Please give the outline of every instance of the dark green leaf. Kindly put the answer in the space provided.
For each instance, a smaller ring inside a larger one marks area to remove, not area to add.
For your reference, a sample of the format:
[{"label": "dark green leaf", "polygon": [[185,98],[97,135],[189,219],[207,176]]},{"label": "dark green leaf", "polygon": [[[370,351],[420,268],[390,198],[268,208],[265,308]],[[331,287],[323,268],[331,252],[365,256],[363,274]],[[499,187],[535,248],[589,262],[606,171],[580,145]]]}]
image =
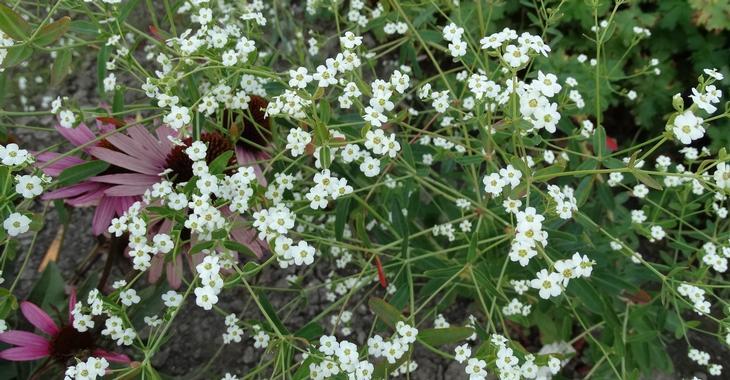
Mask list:
[{"label": "dark green leaf", "polygon": [[418,334],[418,339],[429,345],[437,347],[443,345],[458,343],[464,341],[474,333],[473,328],[463,327],[451,327],[447,328],[442,328],[438,329],[434,328],[420,330]]},{"label": "dark green leaf", "polygon": [[389,326],[394,329],[398,321],[402,321],[403,318],[400,312],[393,306],[382,299],[375,297],[371,297],[368,303],[370,308],[376,316]]},{"label": "dark green leaf", "polygon": [[66,16],[54,22],[46,25],[45,25],[37,33],[32,42],[37,45],[43,47],[52,44],[63,36],[70,28],[70,17]]},{"label": "dark green leaf", "polygon": [[32,28],[22,17],[6,5],[0,3],[0,29],[6,34],[14,40],[18,42],[22,42],[31,34]]},{"label": "dark green leaf", "polygon": [[99,160],[94,160],[87,162],[70,167],[62,171],[58,178],[59,185],[65,186],[77,183],[83,180],[101,173],[108,169],[109,165],[107,162]]}]

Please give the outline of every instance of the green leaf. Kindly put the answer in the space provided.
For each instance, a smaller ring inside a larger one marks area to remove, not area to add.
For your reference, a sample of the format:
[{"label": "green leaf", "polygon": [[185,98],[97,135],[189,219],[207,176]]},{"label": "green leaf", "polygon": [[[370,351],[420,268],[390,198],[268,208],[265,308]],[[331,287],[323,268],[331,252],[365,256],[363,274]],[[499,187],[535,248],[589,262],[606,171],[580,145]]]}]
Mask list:
[{"label": "green leaf", "polygon": [[64,293],[64,281],[58,268],[54,261],[49,262],[40,279],[36,282],[27,299],[31,302],[42,308],[52,305],[57,306],[61,306],[66,297]]},{"label": "green leaf", "polygon": [[124,90],[120,87],[122,86],[117,86],[117,88],[115,89],[113,98],[112,103],[112,109],[113,113],[120,113],[124,111]]},{"label": "green leaf", "polygon": [[130,0],[121,6],[119,16],[118,15],[116,22],[120,23],[121,24],[128,18],[132,11],[136,8],[138,3],[139,3],[139,0]]},{"label": "green leaf", "polygon": [[217,157],[213,160],[209,166],[209,172],[214,175],[223,173],[228,165],[229,162],[234,152],[232,151],[227,151],[222,153]]},{"label": "green leaf", "polygon": [[223,242],[223,246],[228,249],[253,258],[259,258],[250,248],[245,245],[235,241],[231,240],[226,240]]},{"label": "green leaf", "polygon": [[97,55],[97,91],[100,96],[104,96],[104,87],[103,83],[106,76],[106,68],[107,60],[111,50],[111,46],[103,45]]},{"label": "green leaf", "polygon": [[70,72],[70,68],[72,59],[72,53],[69,49],[59,51],[57,56],[52,66],[51,71],[51,85],[56,86],[61,83],[68,74]]},{"label": "green leaf", "polygon": [[28,45],[19,45],[7,49],[7,54],[1,66],[6,68],[14,66],[26,61],[32,56],[33,52],[33,48]]},{"label": "green leaf", "polygon": [[303,338],[309,341],[314,341],[319,337],[324,334],[324,330],[321,325],[314,321],[312,321],[304,326],[300,329],[294,333],[295,336]]},{"label": "green leaf", "polygon": [[108,163],[100,160],[94,160],[87,162],[70,167],[62,171],[58,178],[58,185],[65,186],[77,183],[83,180],[101,173],[108,169],[109,165]]},{"label": "green leaf", "polygon": [[22,17],[6,5],[0,3],[0,29],[6,34],[14,40],[21,42],[23,41],[31,34],[32,28]]},{"label": "green leaf", "polygon": [[376,316],[389,326],[394,329],[398,321],[402,321],[404,319],[400,312],[396,308],[380,298],[375,297],[371,297],[368,302],[370,308]]},{"label": "green leaf", "polygon": [[260,304],[263,310],[262,311],[267,315],[269,319],[275,326],[282,335],[289,335],[288,331],[276,313],[273,307],[268,300],[265,295],[262,291],[258,291],[256,294]]},{"label": "green leaf", "polygon": [[335,236],[338,241],[342,240],[344,232],[344,227],[346,224],[348,219],[351,200],[352,199],[349,197],[339,199],[336,206],[335,231]]},{"label": "green leaf", "polygon": [[467,260],[469,263],[473,263],[477,256],[478,231],[476,228],[471,237],[471,240],[468,248],[467,255]]},{"label": "green leaf", "polygon": [[438,328],[440,329],[433,328],[420,330],[418,334],[418,339],[427,344],[433,346],[438,346],[457,343],[465,340],[473,334],[474,330],[468,327],[450,327],[448,328]]},{"label": "green leaf", "polygon": [[598,126],[595,130],[592,139],[592,141],[594,152],[598,157],[600,161],[604,155],[608,150],[606,144],[606,135],[605,130],[602,126]]},{"label": "green leaf", "polygon": [[70,28],[70,17],[65,16],[60,19],[44,26],[38,31],[32,42],[38,46],[44,47],[53,43],[62,37]]},{"label": "green leaf", "polygon": [[189,254],[194,254],[202,251],[205,250],[213,248],[216,244],[216,242],[212,240],[208,241],[200,242],[196,244],[190,249]]},{"label": "green leaf", "polygon": [[661,190],[663,189],[661,185],[649,175],[646,174],[638,170],[631,171],[631,173],[641,182],[645,185],[656,190]]}]

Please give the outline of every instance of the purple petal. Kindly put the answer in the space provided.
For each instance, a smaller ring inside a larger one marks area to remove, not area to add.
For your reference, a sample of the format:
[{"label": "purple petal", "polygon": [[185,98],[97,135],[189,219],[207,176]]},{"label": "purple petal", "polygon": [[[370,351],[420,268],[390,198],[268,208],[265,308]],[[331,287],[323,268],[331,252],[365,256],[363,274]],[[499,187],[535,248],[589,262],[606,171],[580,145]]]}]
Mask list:
[{"label": "purple petal", "polygon": [[118,353],[110,352],[101,349],[97,349],[93,351],[93,356],[106,358],[110,362],[127,364],[131,362],[131,359],[127,355]]},{"label": "purple petal", "polygon": [[0,342],[2,342],[18,346],[39,349],[49,349],[50,345],[49,341],[38,335],[29,332],[17,330],[11,330],[0,334]]},{"label": "purple petal", "polygon": [[149,267],[148,272],[148,281],[151,283],[157,283],[161,277],[163,267],[165,266],[164,259],[164,255],[159,254],[152,257],[150,269]]},{"label": "purple petal", "polygon": [[129,136],[139,143],[144,147],[146,154],[159,163],[164,163],[169,152],[169,149],[163,152],[162,145],[146,128],[140,126],[136,126],[129,129],[128,132]]},{"label": "purple petal", "polygon": [[46,357],[50,355],[49,349],[44,349],[25,347],[14,347],[0,352],[0,358],[9,361],[28,361],[40,359]]},{"label": "purple petal", "polygon": [[54,177],[59,175],[64,170],[70,167],[87,162],[84,160],[75,156],[70,156],[60,157],[61,153],[49,152],[39,153],[36,157],[37,161],[36,167],[38,167],[46,174]]},{"label": "purple petal", "polygon": [[113,186],[107,189],[104,193],[107,196],[115,197],[128,196],[140,196],[144,194],[146,190],[152,186],[144,183],[140,185],[121,185]]},{"label": "purple petal", "polygon": [[91,154],[98,158],[116,166],[118,166],[135,172],[152,175],[158,175],[160,172],[159,168],[155,167],[153,163],[147,162],[141,159],[138,159],[123,153],[116,152],[105,148],[95,147],[91,149]]},{"label": "purple petal", "polygon": [[107,230],[115,214],[114,200],[109,197],[102,197],[96,209],[95,214],[92,221],[92,231],[94,235],[99,235]]},{"label": "purple petal", "polygon": [[25,317],[31,324],[47,334],[53,336],[59,333],[59,328],[47,313],[33,303],[24,300],[20,305],[21,311]]},{"label": "purple petal", "polygon": [[82,194],[92,192],[90,193],[96,192],[103,193],[103,191],[107,186],[102,184],[86,182],[80,183],[61,188],[51,192],[47,193],[41,198],[45,200],[62,199],[71,198]]},{"label": "purple petal", "polygon": [[168,136],[178,137],[178,133],[170,127],[164,126],[159,126],[155,132],[159,141],[161,145],[162,152],[168,152],[172,150],[173,146],[172,142],[168,138]]},{"label": "purple petal", "polygon": [[160,177],[143,174],[135,173],[121,173],[119,174],[111,174],[91,177],[87,180],[94,182],[97,182],[113,184],[119,184],[123,185],[131,183],[138,184],[148,184],[152,185],[160,181]]}]

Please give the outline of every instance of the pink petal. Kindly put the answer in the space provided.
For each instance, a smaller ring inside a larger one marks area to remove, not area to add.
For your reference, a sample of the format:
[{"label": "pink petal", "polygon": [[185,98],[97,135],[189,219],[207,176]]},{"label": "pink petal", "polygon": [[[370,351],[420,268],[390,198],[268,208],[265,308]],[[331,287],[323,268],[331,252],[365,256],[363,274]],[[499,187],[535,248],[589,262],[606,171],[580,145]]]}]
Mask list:
[{"label": "pink petal", "polygon": [[9,361],[28,361],[40,359],[46,357],[50,355],[49,349],[44,349],[25,347],[14,347],[0,352],[0,358]]},{"label": "pink petal", "polygon": [[20,305],[21,311],[25,317],[31,324],[47,334],[52,336],[58,334],[60,330],[50,316],[40,308],[34,304],[24,300]]},{"label": "pink petal", "polygon": [[0,334],[0,342],[2,342],[18,346],[39,349],[49,349],[50,345],[49,341],[38,335],[29,332],[17,330],[11,330]]},{"label": "pink petal", "polygon": [[106,358],[110,362],[127,364],[131,362],[131,359],[126,355],[118,353],[110,352],[101,349],[97,349],[93,351],[93,356]]},{"label": "pink petal", "polygon": [[155,132],[159,141],[161,145],[162,152],[168,152],[172,150],[173,146],[172,142],[168,138],[168,136],[178,137],[178,133],[170,127],[164,126],[159,126]]},{"label": "pink petal", "polygon": [[94,235],[99,235],[107,230],[115,214],[114,201],[111,197],[102,197],[96,209],[95,214],[92,221],[92,231]]},{"label": "pink petal", "polygon": [[91,149],[91,154],[98,158],[116,166],[122,167],[135,172],[152,175],[158,175],[160,172],[159,168],[155,167],[153,163],[147,162],[141,159],[135,158],[126,154],[117,152],[105,148],[95,147]]}]

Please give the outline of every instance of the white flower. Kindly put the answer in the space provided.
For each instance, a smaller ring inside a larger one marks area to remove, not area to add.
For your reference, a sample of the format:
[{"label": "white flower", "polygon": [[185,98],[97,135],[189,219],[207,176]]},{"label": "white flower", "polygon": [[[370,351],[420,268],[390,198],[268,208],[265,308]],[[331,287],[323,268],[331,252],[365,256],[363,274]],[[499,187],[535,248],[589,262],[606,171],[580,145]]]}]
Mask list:
[{"label": "white flower", "polygon": [[483,183],[485,186],[484,191],[494,196],[499,196],[502,192],[503,188],[505,185],[503,178],[497,173],[493,173],[483,178]]},{"label": "white flower", "polygon": [[172,129],[179,130],[184,126],[190,123],[191,119],[190,112],[187,107],[183,107],[172,105],[169,113],[164,117],[163,121],[169,125]]},{"label": "white flower", "polygon": [[460,363],[462,363],[468,359],[471,355],[471,349],[468,344],[463,344],[461,345],[456,347],[455,350],[455,360]]},{"label": "white flower", "polygon": [[129,290],[122,291],[120,294],[120,301],[126,306],[130,306],[139,302],[140,302],[141,298],[139,297],[134,289],[127,289]]},{"label": "white flower", "polygon": [[366,157],[360,165],[360,169],[366,177],[373,177],[377,176],[380,172],[380,160],[370,157]]},{"label": "white flower", "polygon": [[529,59],[527,48],[523,46],[518,47],[514,45],[508,45],[502,57],[505,62],[510,66],[514,68],[517,68],[527,63]]},{"label": "white flower", "polygon": [[7,217],[3,223],[3,227],[10,236],[16,236],[23,233],[28,232],[31,219],[24,215],[16,212],[14,212]]},{"label": "white flower", "polygon": [[539,290],[539,296],[544,299],[559,296],[562,292],[560,285],[562,279],[557,273],[548,273],[547,269],[542,269],[537,275],[536,279],[531,280],[530,285],[533,288]]},{"label": "white flower", "polygon": [[303,67],[300,67],[296,70],[289,70],[290,79],[288,83],[290,87],[295,88],[304,89],[308,83],[312,81],[313,77],[309,75],[307,69]]},{"label": "white flower", "polygon": [[161,296],[165,306],[171,308],[179,307],[182,303],[183,299],[182,295],[181,295],[176,292],[172,290],[170,290]]},{"label": "white flower", "polygon": [[723,74],[722,74],[715,69],[714,68],[712,69],[703,69],[704,73],[713,78],[719,81],[722,81],[724,78]]},{"label": "white flower", "polygon": [[477,377],[482,379],[486,377],[487,373],[485,369],[487,363],[483,360],[475,358],[470,358],[467,363],[465,370],[466,373],[470,375],[470,379]]},{"label": "white flower", "polygon": [[522,175],[520,171],[516,169],[510,164],[506,168],[500,169],[499,173],[503,182],[505,186],[509,184],[513,189],[519,186]]},{"label": "white flower", "polygon": [[76,121],[76,117],[72,110],[63,110],[58,114],[59,118],[59,122],[62,127],[67,128],[72,128],[74,125]]},{"label": "white flower", "polygon": [[112,92],[115,90],[116,86],[116,77],[114,73],[110,73],[103,81],[104,89],[105,92]]},{"label": "white flower", "polygon": [[389,119],[378,109],[370,106],[366,106],[364,110],[365,114],[362,116],[365,121],[370,123],[372,126],[379,127]]},{"label": "white flower", "polygon": [[199,287],[194,290],[196,297],[196,304],[205,310],[211,310],[213,305],[218,302],[218,298],[216,293],[214,289],[208,286],[202,286],[204,287]]},{"label": "white flower", "polygon": [[201,141],[194,141],[189,147],[185,149],[185,152],[192,161],[196,161],[205,159],[207,151],[207,146]]},{"label": "white flower", "polygon": [[704,136],[705,130],[701,125],[703,121],[701,118],[695,116],[691,110],[686,110],[685,112],[677,116],[674,121],[672,130],[676,138],[682,143],[686,145],[690,144],[693,141],[701,138]]},{"label": "white flower", "polygon": [[37,176],[29,175],[16,176],[17,183],[15,189],[16,192],[24,197],[24,198],[29,199],[33,198],[39,195],[43,192],[43,188],[41,184],[41,178]]},{"label": "white flower", "polygon": [[362,38],[361,36],[357,36],[353,33],[351,31],[347,31],[343,37],[340,37],[340,42],[342,46],[346,49],[353,49],[358,46],[360,46],[362,42]]}]

